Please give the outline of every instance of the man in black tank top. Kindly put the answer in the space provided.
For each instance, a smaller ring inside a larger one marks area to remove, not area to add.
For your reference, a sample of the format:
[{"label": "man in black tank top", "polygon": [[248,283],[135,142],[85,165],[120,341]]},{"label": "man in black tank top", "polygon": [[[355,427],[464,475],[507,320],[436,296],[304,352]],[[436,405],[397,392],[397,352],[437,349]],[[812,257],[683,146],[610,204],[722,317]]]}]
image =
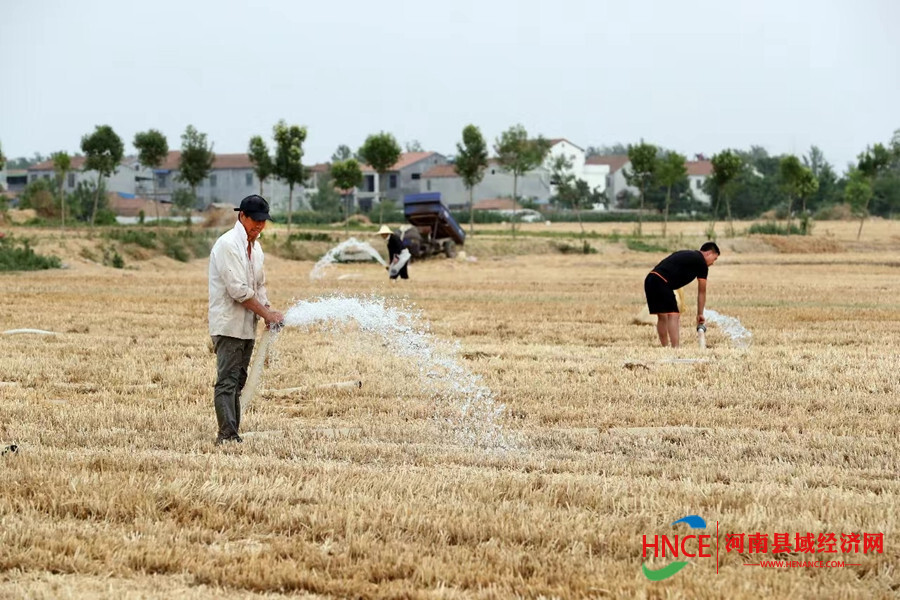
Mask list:
[{"label": "man in black tank top", "polygon": [[708,268],[714,264],[720,253],[718,246],[713,242],[707,242],[701,246],[700,250],[684,250],[673,253],[658,264],[645,278],[644,287],[650,313],[658,315],[657,330],[661,344],[666,347],[670,342],[672,347],[678,347],[679,341],[680,315],[674,291],[698,279],[697,325],[705,323],[704,314]]}]

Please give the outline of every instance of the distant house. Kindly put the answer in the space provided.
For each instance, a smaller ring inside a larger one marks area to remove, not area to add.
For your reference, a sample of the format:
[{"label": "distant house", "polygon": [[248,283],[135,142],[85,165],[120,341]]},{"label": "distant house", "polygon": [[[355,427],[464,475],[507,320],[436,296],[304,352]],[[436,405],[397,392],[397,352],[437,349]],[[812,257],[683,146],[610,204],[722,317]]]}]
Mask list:
[{"label": "distant house", "polygon": [[[254,166],[247,153],[223,154],[217,153],[210,174],[197,186],[197,208],[204,208],[214,203],[227,203],[237,207],[242,199],[248,195],[260,192],[259,180],[254,170]],[[178,180],[181,156],[181,151],[170,151],[166,159],[160,167],[154,170],[156,177],[159,197],[162,202],[170,202],[175,191],[179,189],[190,189],[187,184]],[[273,212],[287,211],[289,192],[288,186],[274,177],[270,177],[264,182],[262,195],[268,200]],[[293,193],[293,209],[297,210],[306,206],[305,193],[305,186],[295,185]]]},{"label": "distant house", "polygon": [[[145,193],[145,189],[152,182],[152,175],[150,171],[142,167],[134,157],[126,157],[111,176],[103,179],[107,192],[121,192],[127,194]],[[63,190],[68,193],[73,192],[81,182],[96,184],[98,176],[97,171],[83,171],[86,160],[84,156],[73,156],[71,160],[70,169],[63,184]],[[29,184],[41,179],[47,180],[55,184],[56,178],[52,159],[31,166],[27,170],[27,180]]]},{"label": "distant house", "polygon": [[[603,166],[608,169],[607,180],[608,197],[612,206],[621,206],[627,195],[636,196],[641,192],[635,187],[628,185],[624,172],[632,167],[628,155],[612,155],[610,156],[594,156],[586,159],[586,169],[595,166]],[[712,173],[712,163],[706,159],[697,161],[686,161],[685,165],[689,182],[690,189],[697,200],[709,205],[711,201],[710,196],[703,191],[703,184]]]},{"label": "distant house", "polygon": [[379,180],[379,175],[370,165],[362,164],[363,182],[357,191],[356,198],[357,205],[363,213],[371,210],[376,196],[376,190],[381,190],[383,197],[401,204],[404,195],[422,192],[421,181],[424,173],[434,167],[447,164],[447,158],[436,152],[407,152],[401,154],[398,160],[384,175],[386,180],[382,186]]},{"label": "distant house", "polygon": [[11,169],[4,171],[3,181],[5,190],[10,194],[16,194],[24,190],[28,181],[28,173],[27,169]]},{"label": "distant house", "polygon": [[[550,149],[548,155],[542,165],[518,177],[516,184],[516,192],[520,200],[525,199],[541,204],[546,204],[557,193],[556,187],[551,180],[551,176],[554,164],[559,157],[563,157],[571,164],[570,171],[575,177],[585,180],[592,190],[596,189],[602,193],[607,187],[607,167],[602,165],[591,165],[586,162],[584,149],[563,138],[550,139]],[[452,209],[468,207],[469,196],[464,184],[451,163],[430,169],[422,177],[421,192],[436,191],[441,192],[443,203]],[[490,159],[483,180],[475,186],[473,194],[476,205],[479,201],[506,196],[513,196],[513,175],[502,167],[496,159]]]},{"label": "distant house", "polygon": [[586,159],[586,169],[590,169],[597,176],[604,174],[606,179],[605,188],[607,197],[610,207],[620,206],[627,196],[639,194],[637,188],[628,185],[624,175],[626,168],[630,168],[630,161],[627,155],[611,155],[609,156],[593,156]]},{"label": "distant house", "polygon": [[[433,191],[441,193],[442,202],[450,209],[459,209],[469,206],[469,193],[452,163],[431,168],[422,175],[421,183],[423,192]],[[513,195],[513,175],[501,167],[496,159],[490,159],[482,181],[474,187],[473,195],[476,206],[479,201]],[[546,203],[552,194],[549,169],[540,167],[518,177],[517,192],[519,199],[527,199],[540,203]]]},{"label": "distant house", "polygon": [[696,199],[701,202],[707,205],[711,205],[711,198],[704,190],[704,182],[712,175],[713,169],[711,161],[707,160],[699,160],[697,161],[687,161],[686,166],[690,189]]}]

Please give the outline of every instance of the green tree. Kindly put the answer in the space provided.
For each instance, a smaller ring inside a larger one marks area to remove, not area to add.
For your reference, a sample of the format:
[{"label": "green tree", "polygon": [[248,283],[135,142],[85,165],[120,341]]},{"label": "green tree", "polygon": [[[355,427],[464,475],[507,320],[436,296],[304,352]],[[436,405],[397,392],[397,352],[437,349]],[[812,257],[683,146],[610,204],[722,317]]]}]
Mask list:
[{"label": "green tree", "polygon": [[666,237],[667,231],[667,223],[670,209],[672,188],[687,181],[686,157],[676,152],[672,151],[666,154],[664,158],[659,161],[658,168],[657,179],[660,184],[666,188],[666,195],[664,207],[664,214],[663,237]]},{"label": "green tree", "polygon": [[[182,141],[178,180],[189,185],[191,189],[192,202],[197,203],[197,195],[196,188],[210,173],[215,160],[212,143],[207,144],[207,134],[198,132],[192,125],[188,125],[181,137]],[[191,224],[190,212],[187,212],[186,226]]]},{"label": "green tree", "polygon": [[469,201],[470,233],[474,233],[474,187],[483,180],[485,170],[488,164],[488,152],[486,143],[479,128],[473,124],[469,124],[463,129],[461,142],[457,142],[457,153],[455,161],[455,168],[469,193]]},{"label": "green tree", "polygon": [[839,179],[831,164],[825,162],[819,165],[817,171],[813,171],[816,176],[818,183],[818,187],[815,193],[809,202],[809,208],[814,211],[827,205],[834,204],[838,199],[839,194],[838,185]]},{"label": "green tree", "polygon": [[23,157],[19,157],[8,161],[8,169],[26,169],[34,165],[46,161],[50,157],[46,157],[37,152],[35,152],[32,158]]},{"label": "green tree", "polygon": [[782,187],[787,197],[786,233],[790,235],[793,207],[793,203],[795,199],[801,200],[803,219],[807,219],[806,206],[806,199],[813,195],[818,188],[818,181],[810,168],[804,166],[796,156],[788,155],[781,158],[779,169],[779,175]]},{"label": "green tree", "polygon": [[342,207],[344,215],[345,227],[345,234],[349,236],[349,215],[352,190],[360,185],[363,179],[363,175],[358,161],[352,157],[345,160],[334,162],[331,166],[331,174],[336,185],[342,194]]},{"label": "green tree", "polygon": [[827,166],[830,166],[824,156],[824,154],[820,148],[815,145],[812,145],[808,154],[802,157],[803,165],[811,170],[814,176],[818,178],[823,169]]},{"label": "green tree", "polygon": [[[873,147],[867,147],[866,151],[859,155],[858,160],[857,169],[867,180],[871,192],[875,181],[879,174],[886,170],[893,158],[892,152],[880,143],[876,143]],[[857,239],[860,239],[861,233],[865,220],[869,213],[868,206],[873,194],[869,194],[866,198],[864,204],[858,208],[858,213],[860,217],[860,225],[858,231]]]},{"label": "green tree", "polygon": [[416,139],[405,142],[405,152],[423,152],[424,148],[420,142]]},{"label": "green tree", "polygon": [[882,174],[874,181],[873,188],[873,196],[871,205],[871,209],[873,213],[890,219],[894,218],[900,208],[900,171],[894,170],[889,170]]},{"label": "green tree", "polygon": [[781,158],[770,156],[767,150],[761,146],[752,145],[749,151],[743,151],[737,150],[731,151],[741,159],[743,163],[755,169],[757,173],[764,177],[777,177]]},{"label": "green tree", "polygon": [[653,183],[659,165],[658,154],[658,148],[654,145],[642,141],[639,145],[628,145],[628,155],[631,165],[630,169],[626,169],[623,173],[628,184],[639,189],[640,199],[637,229],[637,235],[642,236],[642,220],[647,189]]},{"label": "green tree", "polygon": [[6,156],[3,154],[2,149],[2,144],[0,144],[0,171],[2,171],[7,161]]},{"label": "green tree", "polygon": [[601,156],[623,156],[628,154],[628,146],[618,142],[611,145],[589,146],[588,147],[585,153],[586,157]]},{"label": "green tree", "polygon": [[132,143],[138,152],[138,159],[141,165],[153,172],[153,195],[156,217],[156,228],[160,227],[158,188],[156,172],[167,158],[169,150],[167,139],[165,135],[156,129],[150,129],[136,134]]},{"label": "green tree", "polygon": [[[726,214],[729,221],[729,235],[734,236],[734,229],[731,208],[731,199],[732,191],[729,186],[740,173],[743,167],[743,162],[740,156],[734,151],[727,149],[714,155],[711,160],[713,171],[711,179],[716,192],[717,199],[724,199],[726,207]],[[718,207],[713,210],[712,217],[711,230],[714,234],[715,223]]]},{"label": "green tree", "polygon": [[585,233],[580,213],[581,208],[589,201],[589,191],[587,183],[577,178],[572,171],[573,164],[565,155],[558,155],[551,162],[551,182],[556,186],[556,192],[553,199],[554,203],[563,208],[574,210],[580,226],[582,238]]},{"label": "green tree", "polygon": [[357,154],[364,161],[378,173],[379,183],[376,193],[379,205],[379,224],[383,224],[383,209],[380,190],[384,185],[385,174],[399,159],[401,152],[401,148],[392,134],[384,132],[368,136]]},{"label": "green tree", "polygon": [[274,165],[274,174],[289,186],[289,197],[287,221],[287,231],[289,237],[291,229],[293,189],[295,185],[300,184],[306,179],[306,174],[302,164],[303,152],[303,144],[307,136],[307,128],[296,125],[288,126],[282,118],[274,127],[274,135],[276,146]]},{"label": "green tree", "polygon": [[59,151],[50,155],[53,162],[55,176],[57,185],[57,191],[60,204],[61,216],[61,228],[65,230],[65,213],[66,199],[64,189],[64,185],[67,173],[71,170],[71,158],[67,152],[63,151]]},{"label": "green tree", "polygon": [[[529,139],[527,132],[523,125],[517,124],[504,131],[495,142],[494,147],[499,165],[505,170],[513,174],[513,197],[514,211],[518,200],[517,182],[519,177],[541,165],[548,154],[551,146],[549,141],[541,136],[535,139]],[[515,215],[510,220],[514,240],[516,235],[515,223],[517,219]]]},{"label": "green tree", "polygon": [[99,195],[104,188],[103,179],[113,174],[122,160],[124,153],[124,146],[121,139],[110,126],[106,125],[96,126],[94,133],[82,137],[81,148],[85,155],[84,171],[97,171],[96,195],[94,202],[94,207],[91,214],[90,225],[94,226],[95,221],[100,202]]},{"label": "green tree", "polygon": [[248,153],[249,159],[254,166],[253,170],[259,180],[259,195],[263,196],[263,184],[274,172],[274,162],[270,154],[267,146],[262,137],[257,135],[250,138]]},{"label": "green tree", "polygon": [[32,182],[27,185],[20,198],[20,207],[35,210],[38,216],[44,218],[52,218],[56,216],[56,210],[54,196],[52,186],[49,180],[41,178]]},{"label": "green tree", "polygon": [[172,196],[172,202],[175,209],[186,218],[186,224],[190,226],[191,220],[191,214],[197,202],[197,199],[192,190],[181,188],[176,190],[175,190]]},{"label": "green tree", "polygon": [[317,212],[332,216],[338,213],[342,212],[341,205],[341,197],[339,192],[335,188],[335,182],[333,173],[330,169],[320,174],[317,180],[316,191],[310,196],[310,208]]},{"label": "green tree", "polygon": [[[102,215],[107,212],[108,202],[105,185],[101,187],[98,195],[95,182],[79,181],[75,189],[67,199],[67,204],[70,209],[71,215],[73,219],[83,222],[88,222],[94,214],[100,215],[102,220]],[[93,209],[95,200],[98,196],[100,198],[100,202],[96,209]]]},{"label": "green tree", "polygon": [[854,215],[860,218],[860,226],[858,232],[857,239],[860,238],[863,223],[865,218],[868,214],[868,206],[873,194],[872,186],[869,178],[864,172],[857,168],[852,168],[848,174],[847,181],[844,191],[845,202],[850,205]]},{"label": "green tree", "polygon": [[338,147],[331,157],[331,162],[334,163],[346,161],[352,158],[355,158],[351,149],[346,145],[342,144],[338,146]]}]

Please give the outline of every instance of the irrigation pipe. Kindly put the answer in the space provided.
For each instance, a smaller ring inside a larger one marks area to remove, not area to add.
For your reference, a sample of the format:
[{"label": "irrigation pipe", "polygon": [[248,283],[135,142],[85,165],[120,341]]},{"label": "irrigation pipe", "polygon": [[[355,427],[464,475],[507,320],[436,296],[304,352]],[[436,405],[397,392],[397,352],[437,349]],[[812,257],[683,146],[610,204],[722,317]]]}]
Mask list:
[{"label": "irrigation pipe", "polygon": [[4,335],[28,334],[51,335],[58,335],[57,332],[50,331],[37,329],[30,329],[27,328],[23,329],[16,329],[8,330],[3,332]]},{"label": "irrigation pipe", "polygon": [[282,397],[297,394],[302,394],[317,390],[338,390],[355,391],[361,389],[362,385],[362,380],[350,380],[338,382],[322,384],[309,387],[296,387],[271,390],[267,390],[263,393],[268,396],[277,396]]},{"label": "irrigation pipe", "polygon": [[254,352],[254,358],[246,381],[239,400],[242,413],[246,413],[249,409],[259,383],[267,354],[271,345],[277,337],[277,335],[281,328],[280,326],[277,326],[268,328],[264,331]]}]

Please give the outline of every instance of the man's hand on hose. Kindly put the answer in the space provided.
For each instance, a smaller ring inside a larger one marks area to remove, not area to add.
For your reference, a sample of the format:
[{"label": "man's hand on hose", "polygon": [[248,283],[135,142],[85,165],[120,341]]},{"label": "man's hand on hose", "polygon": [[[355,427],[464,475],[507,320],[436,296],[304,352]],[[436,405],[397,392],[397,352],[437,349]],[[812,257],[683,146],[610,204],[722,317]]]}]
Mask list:
[{"label": "man's hand on hose", "polygon": [[277,332],[279,330],[283,327],[284,316],[281,312],[269,309],[265,317],[266,328]]}]

